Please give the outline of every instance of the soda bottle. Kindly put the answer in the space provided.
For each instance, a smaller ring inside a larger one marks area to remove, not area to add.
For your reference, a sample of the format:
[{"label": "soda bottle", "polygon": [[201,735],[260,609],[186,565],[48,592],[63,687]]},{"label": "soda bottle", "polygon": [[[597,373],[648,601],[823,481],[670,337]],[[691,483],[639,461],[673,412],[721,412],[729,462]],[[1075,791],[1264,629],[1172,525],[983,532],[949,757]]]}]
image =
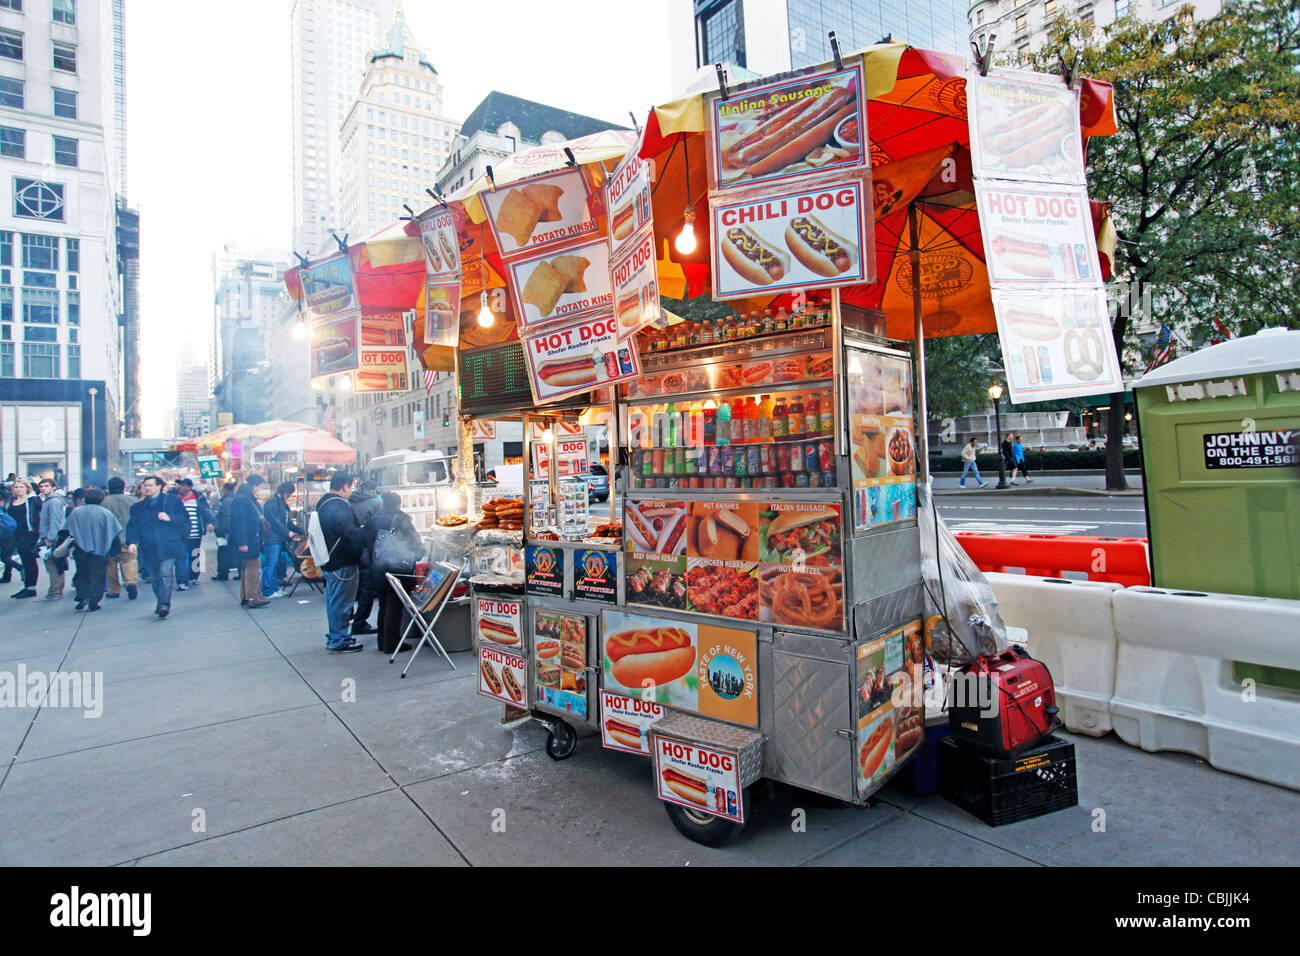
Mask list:
[{"label": "soda bottle", "polygon": [[788,423],[787,432],[790,440],[801,440],[804,436],[804,409],[800,395],[794,395],[788,407],[787,413]]},{"label": "soda bottle", "polygon": [[757,476],[762,474],[762,458],[759,446],[755,444],[748,447],[746,451],[747,457],[747,470],[750,476]]},{"label": "soda bottle", "polygon": [[729,445],[731,440],[731,408],[725,400],[720,402],[715,415],[715,440],[717,445]]},{"label": "soda bottle", "polygon": [[744,442],[752,444],[759,440],[758,433],[759,427],[758,423],[759,415],[757,402],[753,396],[748,396],[745,401],[743,408],[743,422]]},{"label": "soda bottle", "polygon": [[705,445],[712,445],[716,443],[716,425],[715,421],[716,409],[713,404],[711,399],[705,405],[703,416],[703,440]]},{"label": "soda bottle", "polygon": [[776,470],[782,474],[791,470],[790,462],[791,458],[789,445],[778,445],[776,448]]},{"label": "soda bottle", "polygon": [[776,472],[776,455],[774,450],[775,446],[768,444],[764,444],[759,447],[760,459],[760,464],[759,473],[765,475],[770,475]]},{"label": "soda bottle", "polygon": [[744,433],[744,404],[742,398],[737,397],[731,401],[731,445],[741,444],[746,441]]},{"label": "soda bottle", "polygon": [[778,396],[774,403],[772,421],[772,436],[777,441],[787,440],[788,434],[788,413],[784,396]]},{"label": "soda bottle", "polygon": [[820,405],[821,410],[820,417],[820,434],[830,436],[834,434],[834,425],[833,421],[834,413],[834,406],[830,390],[822,393]]},{"label": "soda bottle", "polygon": [[670,448],[678,445],[678,432],[680,420],[674,403],[670,402],[667,407],[665,418],[665,427],[663,439],[663,445]]},{"label": "soda bottle", "polygon": [[804,432],[806,437],[812,438],[820,435],[820,401],[818,393],[814,392],[809,394],[808,399],[804,406]]},{"label": "soda bottle", "polygon": [[769,395],[762,395],[758,406],[757,437],[758,442],[769,442],[773,440],[773,423],[774,403]]}]

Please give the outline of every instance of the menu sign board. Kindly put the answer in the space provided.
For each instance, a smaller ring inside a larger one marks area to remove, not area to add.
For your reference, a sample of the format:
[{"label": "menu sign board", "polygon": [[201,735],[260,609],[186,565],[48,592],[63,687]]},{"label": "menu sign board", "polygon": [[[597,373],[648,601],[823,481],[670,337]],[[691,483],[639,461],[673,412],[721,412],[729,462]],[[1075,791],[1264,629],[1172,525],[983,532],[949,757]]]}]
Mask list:
[{"label": "menu sign board", "polygon": [[661,312],[656,266],[657,250],[653,230],[647,230],[632,243],[626,255],[611,264],[611,275],[615,313],[618,319],[619,336],[626,339],[659,317]]},{"label": "menu sign board", "polygon": [[864,165],[867,159],[861,147],[861,131],[865,126],[862,67],[855,65],[846,69],[814,74],[748,89],[725,99],[715,95],[709,103],[709,182],[715,189]]},{"label": "menu sign board", "polygon": [[602,239],[587,244],[571,247],[535,258],[509,262],[510,286],[514,299],[514,306],[521,328],[530,329],[562,319],[582,316],[611,307],[613,302],[607,243]]},{"label": "menu sign board", "polygon": [[633,339],[618,340],[617,320],[607,311],[522,336],[532,392],[538,404],[637,377],[642,373],[639,358]]},{"label": "menu sign board", "polygon": [[911,364],[907,358],[851,348],[846,351],[845,377],[848,394],[850,453],[854,508],[854,531],[860,531],[870,527],[915,517],[916,503],[915,472],[915,443],[913,434]]},{"label": "menu sign board", "polygon": [[1084,157],[1079,117],[1079,92],[1063,86],[1058,79],[1028,73],[1019,78],[1013,75],[971,75],[966,78],[973,169],[979,177],[1064,183],[1079,185],[1084,183]]},{"label": "menu sign board", "polygon": [[605,688],[611,692],[706,716],[752,726],[757,724],[757,633],[690,621],[681,621],[605,609],[602,613],[602,663]]},{"label": "menu sign board", "polygon": [[625,597],[627,603],[690,611],[736,620],[774,623],[786,626],[838,631],[843,629],[842,531],[840,505],[834,502],[770,502],[639,500],[625,503],[624,521],[626,558]]},{"label": "menu sign board", "polygon": [[602,744],[605,748],[650,755],[649,728],[667,712],[662,706],[654,702],[601,691],[601,726]]},{"label": "menu sign board", "polygon": [[455,347],[459,343],[461,284],[458,279],[448,282],[430,282],[426,285],[425,296],[425,305],[424,344]]},{"label": "menu sign board", "polygon": [[644,133],[634,146],[612,172],[605,186],[605,208],[608,214],[608,233],[611,261],[620,258],[635,241],[638,234],[652,223],[651,191],[652,165],[638,156]]},{"label": "menu sign board", "polygon": [[920,620],[915,620],[881,637],[859,646],[856,657],[858,783],[860,792],[865,792],[922,743],[924,738],[923,681],[924,648]]},{"label": "menu sign board", "polygon": [[324,319],[360,308],[349,258],[346,253],[339,253],[314,263],[300,270],[300,277],[305,305],[314,318]]},{"label": "menu sign board", "polygon": [[303,298],[309,319],[310,343],[310,376],[316,378],[351,371],[359,367],[359,348],[361,341],[361,320],[360,307],[349,257],[342,252],[299,270]]},{"label": "menu sign board", "polygon": [[565,553],[562,549],[528,544],[525,548],[525,592],[530,595],[561,596],[564,592],[564,575]]},{"label": "menu sign board", "polygon": [[617,603],[617,563],[613,552],[596,549],[577,550],[574,555],[574,599],[594,601],[612,604]]},{"label": "menu sign board", "polygon": [[1114,344],[1105,293],[1100,289],[994,290],[992,298],[999,327],[1010,393],[1015,401],[1034,401],[1123,390],[1122,374]]},{"label": "menu sign board", "polygon": [[516,647],[520,646],[522,633],[521,618],[521,602],[514,600],[503,600],[492,598],[478,598],[476,606],[476,616],[478,637],[482,641],[488,641],[501,645]]},{"label": "menu sign board", "polygon": [[478,649],[479,663],[478,693],[517,706],[523,703],[527,677],[525,659],[517,654],[488,644],[481,644]]},{"label": "menu sign board", "polygon": [[739,760],[735,753],[701,746],[693,742],[681,741],[655,734],[655,769],[658,794],[661,799],[695,810],[702,811],[740,823],[744,822],[742,794],[739,775]]},{"label": "menu sign board", "polygon": [[572,244],[576,240],[599,235],[598,223],[590,208],[587,179],[580,169],[567,169],[556,173],[534,178],[480,194],[502,258],[509,260]]},{"label": "menu sign board", "polygon": [[323,318],[314,318],[310,325],[310,374],[313,379],[358,369],[359,361],[358,345],[360,338],[360,312],[356,310]]},{"label": "menu sign board", "polygon": [[460,274],[461,266],[459,245],[454,216],[451,210],[445,207],[440,207],[435,211],[426,214],[420,221],[421,244],[425,255],[427,277],[431,280],[457,278]]},{"label": "menu sign board", "polygon": [[[409,376],[407,364],[408,350],[404,347],[392,348],[362,348],[360,355],[360,367],[355,377],[354,391],[359,392],[372,392],[405,391],[409,388]],[[363,317],[363,339],[365,332],[365,321]]]},{"label": "menu sign board", "polygon": [[975,190],[990,282],[1000,284],[1041,285],[1055,283],[1095,283],[1099,281],[1097,252],[1087,193],[1081,188],[1031,188],[995,183],[977,183]]},{"label": "menu sign board", "polygon": [[585,616],[547,610],[537,609],[534,613],[535,696],[537,701],[551,707],[583,717],[587,715],[587,624]]},{"label": "menu sign board", "polygon": [[714,299],[746,298],[790,288],[828,288],[874,281],[874,261],[869,223],[873,222],[868,173],[865,169],[852,178],[837,179],[825,177],[807,180],[798,191],[733,190],[712,200],[710,206]]}]

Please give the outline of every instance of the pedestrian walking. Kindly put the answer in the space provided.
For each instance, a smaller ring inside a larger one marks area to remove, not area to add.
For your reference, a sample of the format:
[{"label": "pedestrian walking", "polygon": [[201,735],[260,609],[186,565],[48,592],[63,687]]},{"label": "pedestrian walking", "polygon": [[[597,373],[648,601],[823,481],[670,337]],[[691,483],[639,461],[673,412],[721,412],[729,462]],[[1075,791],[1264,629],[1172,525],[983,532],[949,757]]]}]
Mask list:
[{"label": "pedestrian walking", "polygon": [[168,617],[175,578],[176,555],[183,549],[188,533],[188,512],[176,496],[163,491],[164,483],[160,477],[149,476],[142,483],[144,497],[131,507],[126,533],[129,553],[139,556],[148,574],[156,600],[155,614],[162,618]]},{"label": "pedestrian walking", "polygon": [[355,484],[354,479],[342,472],[331,477],[330,490],[317,504],[316,513],[328,558],[320,567],[325,576],[327,625],[326,646],[330,653],[348,653],[362,650],[363,646],[351,633],[352,614],[358,589],[359,567],[365,548],[365,537],[348,500]]},{"label": "pedestrian walking", "polygon": [[216,573],[211,579],[217,581],[227,581],[231,571],[235,571],[235,579],[239,580],[238,561],[229,542],[231,509],[233,504],[235,492],[238,486],[236,482],[230,481],[222,485],[218,505],[216,510],[215,531],[218,540]]},{"label": "pedestrian walking", "polygon": [[1022,436],[1016,434],[1013,444],[1013,456],[1020,474],[1024,477],[1025,482],[1028,483],[1032,480],[1029,476],[1025,456],[1025,449],[1022,443]]},{"label": "pedestrian walking", "polygon": [[184,591],[198,582],[203,535],[215,529],[215,515],[205,495],[195,492],[192,479],[183,477],[178,483],[178,495],[189,516],[188,529],[183,558],[178,567],[178,590]]},{"label": "pedestrian walking", "polygon": [[275,493],[263,506],[263,515],[269,530],[264,539],[262,553],[263,563],[261,575],[261,598],[283,597],[287,594],[279,577],[280,559],[282,554],[292,550],[293,535],[302,535],[304,530],[292,520],[288,504],[296,489],[293,482],[282,482],[276,489]]},{"label": "pedestrian walking", "polygon": [[126,549],[125,527],[129,521],[131,505],[137,500],[126,494],[124,479],[115,476],[107,482],[108,493],[103,502],[103,507],[110,511],[122,526],[122,532],[119,536],[119,547],[107,555],[106,574],[107,599],[119,599],[124,587],[130,600],[135,600],[138,595],[138,577],[137,558]]},{"label": "pedestrian walking", "polygon": [[256,488],[265,481],[260,475],[252,474],[235,494],[231,507],[231,525],[230,544],[240,564],[241,594],[241,606],[248,608],[262,608],[270,602],[262,597],[260,567],[264,533],[264,521],[261,507],[256,498]]},{"label": "pedestrian walking", "polygon": [[[400,510],[401,498],[396,493],[388,492],[381,496],[382,509],[370,517],[364,527],[372,589],[379,599],[377,650],[391,655],[399,644],[403,619],[403,604],[385,578],[385,573],[392,573],[408,592],[415,586],[414,573],[416,563],[424,554],[423,543],[410,517]],[[403,649],[409,650],[411,645],[403,645]]]},{"label": "pedestrian walking", "polygon": [[77,566],[73,581],[76,610],[99,611],[105,591],[108,555],[120,549],[120,537],[124,530],[116,516],[102,505],[106,496],[101,489],[90,487],[85,490],[82,503],[69,514],[65,528],[73,542],[73,557]]},{"label": "pedestrian walking", "polygon": [[[356,606],[352,619],[352,634],[357,635],[376,633],[376,628],[369,623],[376,595],[368,565],[368,552],[362,559]],[[354,490],[349,499],[349,503],[360,526],[364,527],[368,520],[382,509],[382,502],[377,495],[377,483],[368,480],[362,483]]]},{"label": "pedestrian walking", "polygon": [[67,558],[54,556],[55,550],[66,536],[63,532],[70,505],[51,478],[43,478],[37,485],[42,499],[40,525],[40,539],[45,551],[43,562],[48,576],[48,587],[44,600],[51,601],[61,600],[64,593],[65,575],[68,565]]},{"label": "pedestrian walking", "polygon": [[[11,596],[18,599],[35,597],[38,578],[37,550],[40,537],[39,533],[42,504],[26,480],[15,478],[10,487],[12,497],[5,509],[6,513],[15,523],[13,539],[18,556],[14,569],[20,568],[23,587]],[[6,576],[11,566],[6,563]]]},{"label": "pedestrian walking", "polygon": [[959,483],[960,487],[965,487],[967,474],[973,472],[975,479],[978,483],[978,487],[983,488],[988,484],[981,477],[977,465],[978,437],[972,436],[967,444],[962,448],[961,457],[963,464],[963,470]]},{"label": "pedestrian walking", "polygon": [[1014,435],[1008,432],[1000,445],[999,449],[1002,456],[1005,468],[1009,476],[1009,484],[1015,484],[1015,478],[1018,472],[1014,452]]}]

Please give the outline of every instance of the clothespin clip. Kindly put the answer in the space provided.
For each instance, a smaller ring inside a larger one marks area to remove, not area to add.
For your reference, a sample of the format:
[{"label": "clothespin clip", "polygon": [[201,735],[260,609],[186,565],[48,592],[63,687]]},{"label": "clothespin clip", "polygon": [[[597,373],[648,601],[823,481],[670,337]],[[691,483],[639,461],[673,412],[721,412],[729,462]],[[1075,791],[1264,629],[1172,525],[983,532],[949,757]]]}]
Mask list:
[{"label": "clothespin clip", "polygon": [[340,251],[346,255],[348,251],[347,242],[348,237],[346,232],[341,240],[337,233],[331,230],[330,234],[334,239]]},{"label": "clothespin clip", "polygon": [[718,80],[720,95],[723,100],[729,98],[730,94],[727,82],[726,72],[721,63],[715,63],[715,68]]},{"label": "clothespin clip", "polygon": [[399,217],[400,220],[415,220],[416,215],[412,207],[405,203],[401,205],[408,215],[404,217]]},{"label": "clothespin clip", "polygon": [[487,164],[486,169],[486,174],[490,182],[492,189],[495,190],[496,186],[492,166]]},{"label": "clothespin clip", "polygon": [[991,62],[996,34],[990,34],[987,42],[983,51],[980,50],[975,40],[970,41],[971,48],[973,52],[975,61],[981,76],[986,76]]},{"label": "clothespin clip", "polygon": [[832,30],[828,35],[831,50],[835,64],[836,70],[843,70],[844,65],[838,39],[837,40],[836,32]]},{"label": "clothespin clip", "polygon": [[1058,53],[1058,60],[1063,78],[1068,89],[1073,89],[1077,80],[1077,76],[1080,57],[1080,53],[1076,50],[1069,66],[1066,65],[1063,54]]},{"label": "clothespin clip", "polygon": [[293,250],[292,255],[298,260],[300,268],[305,269],[309,266],[309,259]]},{"label": "clothespin clip", "polygon": [[566,146],[562,149],[566,156],[566,163],[569,167],[576,168],[578,164],[577,164],[573,153],[570,147]]},{"label": "clothespin clip", "polygon": [[631,119],[636,133],[640,136],[641,130],[640,125],[635,113],[633,111],[629,111],[629,116]]}]

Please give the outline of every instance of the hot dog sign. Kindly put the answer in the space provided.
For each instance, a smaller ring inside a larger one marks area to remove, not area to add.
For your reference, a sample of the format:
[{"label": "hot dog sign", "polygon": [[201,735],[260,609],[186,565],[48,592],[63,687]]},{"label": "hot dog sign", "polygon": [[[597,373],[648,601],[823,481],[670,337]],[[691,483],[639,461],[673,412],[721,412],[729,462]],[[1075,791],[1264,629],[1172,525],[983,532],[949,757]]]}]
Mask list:
[{"label": "hot dog sign", "polygon": [[610,311],[599,315],[522,336],[524,351],[534,397],[540,403],[640,376],[641,368],[634,343],[631,339],[618,341],[618,322]]},{"label": "hot dog sign", "polygon": [[1081,187],[1026,187],[989,183],[976,183],[975,189],[990,281],[997,285],[1043,285],[1049,283],[1096,285],[1100,282],[1099,263],[1087,194]]},{"label": "hot dog sign", "polygon": [[738,822],[744,822],[742,791],[740,784],[739,759],[735,753],[701,746],[655,734],[655,773],[659,796],[666,801]]},{"label": "hot dog sign", "polygon": [[714,299],[745,298],[789,288],[826,288],[874,281],[874,262],[869,232],[869,174],[865,172],[852,179],[824,180],[818,185],[793,192],[759,194],[757,190],[736,191],[737,199],[715,203],[711,208],[712,221],[711,238]]}]

